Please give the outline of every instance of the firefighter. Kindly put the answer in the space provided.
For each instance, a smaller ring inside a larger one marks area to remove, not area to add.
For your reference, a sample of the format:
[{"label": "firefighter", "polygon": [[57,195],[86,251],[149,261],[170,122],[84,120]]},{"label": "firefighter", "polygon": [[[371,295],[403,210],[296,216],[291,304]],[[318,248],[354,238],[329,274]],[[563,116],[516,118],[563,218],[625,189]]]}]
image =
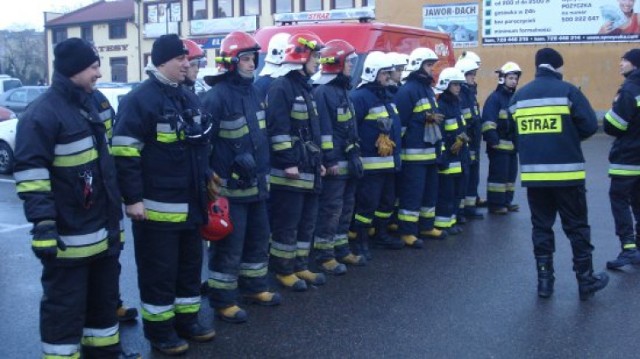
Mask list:
[{"label": "firefighter", "polygon": [[515,124],[508,119],[508,109],[510,100],[518,84],[522,72],[517,63],[507,62],[497,71],[498,77],[498,85],[495,91],[486,99],[482,113],[482,133],[485,141],[489,164],[487,184],[487,202],[489,213],[502,215],[519,210],[519,206],[512,203],[514,194],[518,165],[516,148],[514,144],[516,133]]},{"label": "firefighter", "polygon": [[[634,230],[634,218],[632,214],[632,208],[636,213],[640,207],[640,110],[637,105],[637,98],[640,98],[640,49],[632,49],[623,55],[620,64],[620,72],[626,78],[614,100],[612,107],[606,114],[603,120],[604,129],[607,134],[615,137],[609,156],[610,165],[609,174],[611,181],[609,193],[610,201],[615,224],[615,231],[621,243],[622,251],[616,259],[607,262],[607,268],[614,269],[630,264],[640,264],[640,253],[637,248],[636,238],[637,234]],[[635,217],[636,227],[639,218]]]},{"label": "firefighter", "polygon": [[387,86],[387,90],[391,92],[391,96],[395,96],[402,84],[402,75],[408,63],[408,55],[400,53],[395,52],[391,52],[386,55],[391,57],[393,64],[393,70],[391,73],[389,82]]},{"label": "firefighter", "polygon": [[269,42],[264,65],[255,83],[256,86],[262,95],[264,100],[268,92],[270,86],[274,79],[272,75],[279,67],[284,58],[284,51],[287,46],[289,37],[289,33],[278,33],[273,35]]},{"label": "firefighter", "polygon": [[226,35],[221,44],[221,57],[216,59],[223,74],[218,77],[219,81],[205,96],[203,102],[204,110],[212,115],[214,122],[212,130],[212,149],[210,157],[210,165],[222,180],[221,194],[230,201],[229,213],[235,227],[231,234],[222,240],[211,243],[209,254],[209,296],[211,305],[216,308],[218,317],[226,322],[239,323],[247,320],[247,312],[238,306],[238,289],[249,302],[269,306],[280,305],[280,295],[269,290],[267,281],[269,236],[270,232],[267,212],[269,157],[264,105],[253,83],[255,70],[257,66],[259,45],[250,35],[237,31]]},{"label": "firefighter", "polygon": [[201,342],[212,340],[216,334],[213,329],[200,324],[198,317],[200,306],[200,279],[202,263],[202,245],[198,230],[207,219],[207,200],[214,200],[218,189],[214,174],[208,168],[208,135],[211,125],[208,117],[200,113],[198,98],[181,85],[189,68],[188,50],[176,34],[160,36],[153,44],[148,70],[149,78],[125,96],[119,107],[114,133],[113,150],[118,170],[118,179],[125,205],[125,212],[132,221],[144,333],[153,348],[165,354],[174,355],[186,352],[189,346],[185,339]]},{"label": "firefighter", "polygon": [[315,228],[318,211],[319,194],[321,190],[321,177],[326,173],[322,163],[321,138],[321,127],[309,79],[317,70],[320,51],[324,45],[318,36],[310,32],[300,32],[290,36],[282,64],[273,76],[277,77],[270,86],[267,98],[267,127],[271,148],[271,170],[270,175],[271,193],[270,212],[271,216],[272,238],[270,250],[271,267],[276,274],[277,281],[283,286],[294,291],[307,291],[307,285],[323,285],[326,281],[325,274],[312,272],[308,268],[308,258]]},{"label": "firefighter", "polygon": [[484,217],[477,209],[478,188],[479,180],[480,149],[482,140],[481,125],[482,120],[477,99],[477,91],[476,74],[479,68],[478,62],[474,61],[469,58],[461,58],[456,63],[455,67],[461,70],[465,77],[466,82],[462,84],[461,89],[460,97],[462,112],[467,128],[467,135],[469,138],[469,155],[470,159],[467,172],[463,174],[465,178],[464,205],[464,209],[460,214],[458,220],[463,223],[467,219],[483,219]]},{"label": "firefighter", "polygon": [[348,241],[348,230],[353,215],[357,179],[363,176],[358,140],[357,128],[353,114],[353,107],[347,93],[351,88],[351,74],[357,60],[355,48],[344,40],[333,40],[326,43],[326,47],[321,50],[321,70],[313,82],[317,86],[314,91],[323,134],[322,140],[323,160],[327,173],[324,177],[314,238],[314,247],[319,268],[328,274],[339,275],[347,273],[346,264],[360,266],[367,262],[363,256],[351,254]]},{"label": "firefighter", "polygon": [[437,90],[442,91],[438,98],[438,107],[443,117],[440,127],[442,134],[442,152],[439,161],[438,195],[436,209],[435,226],[446,230],[449,235],[456,235],[462,233],[462,229],[457,223],[457,213],[463,201],[463,194],[462,177],[464,169],[468,164],[469,157],[468,148],[468,138],[460,104],[460,97],[461,86],[466,81],[462,71],[454,67],[449,67],[441,71],[436,87]]},{"label": "firefighter", "polygon": [[189,62],[190,66],[182,86],[186,86],[192,92],[196,93],[195,85],[198,75],[200,68],[206,67],[206,62],[205,53],[199,45],[193,41],[188,39],[182,39],[183,42],[188,51],[188,55],[187,58]]},{"label": "firefighter", "polygon": [[351,92],[350,97],[353,104],[360,138],[360,147],[364,173],[357,186],[355,213],[353,229],[356,234],[354,246],[357,255],[364,255],[367,260],[371,259],[369,248],[369,236],[375,233],[373,241],[376,245],[388,249],[400,249],[404,247],[404,242],[388,233],[387,225],[393,213],[395,201],[395,175],[401,169],[400,154],[401,126],[396,107],[386,88],[393,70],[393,63],[385,53],[374,51],[368,54],[365,60],[360,84],[357,89]]},{"label": "firefighter", "polygon": [[40,306],[40,328],[43,358],[79,358],[81,354],[85,357],[140,357],[136,354],[126,356],[122,354],[116,310],[119,296],[119,265],[118,258],[122,244],[121,223],[122,217],[120,193],[117,186],[115,165],[109,151],[107,133],[112,111],[108,101],[100,101],[100,109],[94,101],[102,94],[94,94],[96,81],[101,77],[99,56],[91,44],[78,38],[71,38],[57,44],[54,50],[54,74],[51,88],[31,104],[17,125],[14,174],[18,196],[24,201],[25,216],[33,225],[32,250],[43,266],[42,279],[43,295]]},{"label": "firefighter", "polygon": [[446,237],[446,233],[434,227],[436,201],[438,190],[438,174],[437,159],[440,153],[442,135],[439,128],[439,124],[443,118],[439,112],[437,102],[432,87],[434,80],[433,69],[439,58],[432,49],[422,47],[414,49],[410,55],[407,70],[411,71],[403,85],[394,98],[404,131],[401,156],[402,166],[399,189],[400,206],[398,212],[399,232],[405,245],[412,248],[421,248],[423,243],[419,236],[431,239],[442,239]]},{"label": "firefighter", "polygon": [[537,51],[535,58],[536,72],[535,79],[523,87],[513,95],[509,109],[512,117],[517,126],[517,140],[521,171],[521,183],[526,188],[533,228],[532,236],[538,274],[538,296],[546,298],[552,295],[554,283],[553,254],[555,250],[553,227],[557,213],[561,216],[563,230],[571,242],[573,256],[573,268],[576,274],[580,300],[586,300],[605,287],[609,279],[606,273],[593,274],[592,255],[593,247],[590,242],[590,228],[588,221],[585,182],[585,162],[580,143],[594,134],[598,126],[595,114],[589,102],[577,87],[562,80],[563,57],[555,50],[548,47]]}]

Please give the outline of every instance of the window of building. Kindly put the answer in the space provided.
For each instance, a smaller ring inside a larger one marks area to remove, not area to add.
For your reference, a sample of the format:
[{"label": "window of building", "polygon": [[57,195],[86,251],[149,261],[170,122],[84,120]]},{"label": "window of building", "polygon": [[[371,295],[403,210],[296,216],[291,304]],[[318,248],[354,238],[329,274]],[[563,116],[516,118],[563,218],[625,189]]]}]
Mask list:
[{"label": "window of building", "polygon": [[126,23],[124,22],[115,22],[109,24],[109,38],[112,39],[121,39],[126,38]]},{"label": "window of building", "polygon": [[293,1],[291,0],[272,0],[272,12],[275,13],[282,13],[293,12]]},{"label": "window of building", "polygon": [[317,11],[322,10],[322,0],[303,0],[302,5],[302,10],[305,11]]},{"label": "window of building", "polygon": [[120,82],[124,83],[128,82],[127,77],[127,57],[110,57],[111,79],[112,82]]},{"label": "window of building", "polygon": [[260,15],[261,5],[261,4],[260,0],[243,0],[245,1],[241,1],[241,10],[242,14],[240,15]]},{"label": "window of building", "polygon": [[233,17],[233,0],[214,0],[215,17],[217,18],[226,17]]},{"label": "window of building", "polygon": [[190,19],[193,20],[206,19],[207,17],[207,5],[206,0],[190,0]]},{"label": "window of building", "polygon": [[52,29],[52,38],[53,44],[56,44],[65,40],[68,38],[67,32],[67,28],[59,28],[57,29]]},{"label": "window of building", "polygon": [[354,7],[354,3],[353,0],[332,0],[332,9],[339,9],[352,8]]},{"label": "window of building", "polygon": [[93,43],[93,30],[92,26],[83,26],[81,29],[81,38],[85,40],[86,41]]},{"label": "window of building", "polygon": [[375,0],[363,0],[363,1],[362,5],[365,6],[375,6]]},{"label": "window of building", "polygon": [[[181,20],[181,2],[171,2],[169,3],[161,3],[150,5],[146,5],[145,10],[145,23],[156,23],[177,22]],[[206,17],[206,10],[205,11],[205,19]],[[194,0],[195,3],[198,0]]]}]

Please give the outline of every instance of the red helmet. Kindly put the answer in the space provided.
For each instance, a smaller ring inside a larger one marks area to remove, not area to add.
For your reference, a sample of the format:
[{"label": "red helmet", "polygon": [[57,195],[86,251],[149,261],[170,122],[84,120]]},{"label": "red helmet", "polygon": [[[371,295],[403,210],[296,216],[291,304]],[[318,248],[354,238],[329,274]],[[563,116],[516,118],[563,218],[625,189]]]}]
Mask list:
[{"label": "red helmet", "polygon": [[304,64],[309,60],[309,56],[312,51],[320,51],[324,46],[324,44],[318,36],[312,32],[304,31],[305,32],[300,32],[290,36],[288,42],[284,57],[283,64],[287,63],[292,64]]},{"label": "red helmet", "polygon": [[187,48],[188,52],[188,60],[190,61],[201,58],[205,56],[204,52],[200,46],[195,42],[189,39],[183,39],[182,41],[185,47]]},{"label": "red helmet", "polygon": [[259,45],[252,36],[244,32],[239,31],[235,31],[230,33],[222,40],[220,48],[221,56],[216,58],[216,62],[218,62],[221,70],[235,70],[235,66],[239,61],[239,55],[248,52],[253,52],[255,56],[254,59],[257,67]]},{"label": "red helmet", "polygon": [[229,216],[229,203],[227,197],[219,197],[216,201],[209,202],[208,207],[208,223],[201,227],[200,231],[203,239],[210,241],[217,241],[223,239],[233,231],[233,225]]},{"label": "red helmet", "polygon": [[343,40],[331,40],[325,44],[325,46],[321,51],[320,63],[322,66],[321,73],[332,74],[338,74],[344,69],[344,65],[350,55],[355,54],[355,48],[349,43]]}]

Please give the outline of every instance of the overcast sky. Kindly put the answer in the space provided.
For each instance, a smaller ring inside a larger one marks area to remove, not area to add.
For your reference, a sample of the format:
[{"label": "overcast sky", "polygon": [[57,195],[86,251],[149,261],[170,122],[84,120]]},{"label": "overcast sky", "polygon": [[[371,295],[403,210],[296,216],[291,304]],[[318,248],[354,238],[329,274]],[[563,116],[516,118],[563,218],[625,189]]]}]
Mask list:
[{"label": "overcast sky", "polygon": [[44,12],[61,12],[63,13],[80,8],[97,0],[22,0],[20,1],[14,1],[10,7],[5,3],[0,12],[0,30],[12,30],[35,29],[41,32],[44,28]]}]

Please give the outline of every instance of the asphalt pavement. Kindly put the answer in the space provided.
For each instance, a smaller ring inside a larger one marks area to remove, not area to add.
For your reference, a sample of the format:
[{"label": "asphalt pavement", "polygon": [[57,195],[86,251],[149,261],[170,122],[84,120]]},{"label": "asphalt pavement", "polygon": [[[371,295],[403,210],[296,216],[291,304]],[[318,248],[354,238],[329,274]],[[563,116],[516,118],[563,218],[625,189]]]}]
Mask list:
[{"label": "asphalt pavement", "polygon": [[[281,292],[284,298],[281,306],[273,308],[248,306],[249,321],[244,324],[227,324],[216,320],[217,338],[211,343],[193,344],[186,358],[635,358],[639,356],[640,316],[638,309],[640,294],[640,269],[631,267],[620,271],[607,271],[611,277],[610,285],[587,302],[580,302],[572,266],[569,243],[557,223],[556,283],[554,295],[549,299],[539,299],[536,294],[536,274],[531,241],[531,228],[525,190],[518,186],[515,194],[522,211],[504,216],[488,215],[485,219],[465,225],[463,234],[440,241],[429,241],[423,250],[404,249],[399,251],[373,250],[374,259],[366,267],[351,268],[345,277],[330,277],[327,284],[304,293]],[[38,308],[41,295],[40,276],[41,266],[30,251],[29,229],[10,177],[0,177],[0,186],[0,295],[0,358],[38,358],[40,354],[38,323]],[[605,270],[605,262],[614,258],[620,250],[608,201],[607,155],[612,140],[601,132],[583,144],[587,161],[587,181],[589,212],[596,270]],[[131,236],[127,230],[128,238],[121,260],[123,267],[121,290],[126,303],[136,306],[139,302]],[[151,349],[142,334],[142,324],[121,324],[121,339],[126,349],[141,352],[145,358],[163,358]],[[213,320],[213,312],[204,300],[200,318],[210,324]],[[485,192],[487,159],[483,155],[482,196]]]}]

